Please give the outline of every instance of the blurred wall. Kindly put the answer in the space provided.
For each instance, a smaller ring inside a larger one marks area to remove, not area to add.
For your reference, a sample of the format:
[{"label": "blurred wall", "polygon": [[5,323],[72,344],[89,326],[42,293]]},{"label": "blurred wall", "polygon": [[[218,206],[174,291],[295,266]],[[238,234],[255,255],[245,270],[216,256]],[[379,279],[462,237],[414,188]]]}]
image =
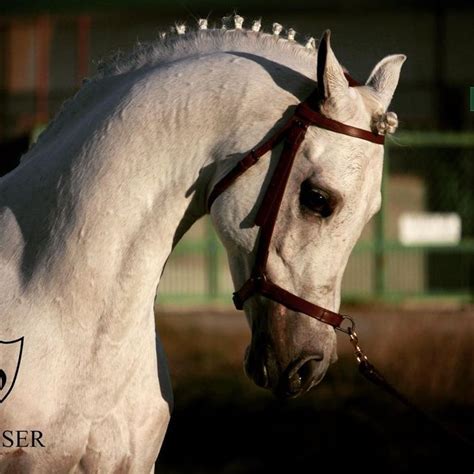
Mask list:
[{"label": "blurred wall", "polygon": [[[253,18],[263,17],[264,30],[269,31],[274,20],[297,30],[301,42],[308,36],[319,36],[324,29],[331,28],[333,32],[333,45],[340,60],[358,80],[365,80],[376,62],[387,54],[403,52],[408,58],[392,108],[400,115],[403,129],[469,129],[474,123],[474,114],[469,111],[469,86],[474,84],[474,65],[472,60],[474,5],[466,2],[386,2],[376,5],[363,0],[353,1],[323,1],[309,5],[306,1],[296,6],[277,1],[270,8],[262,2],[240,2],[239,13],[247,18],[247,27]],[[128,50],[138,41],[152,40],[160,30],[167,30],[176,21],[185,21],[189,27],[194,27],[197,18],[210,16],[210,25],[215,21],[219,25],[222,16],[233,12],[236,5],[217,1],[178,3],[136,1],[96,2],[4,0],[0,28],[0,140],[19,135],[51,117],[65,99],[77,90],[82,76],[93,74],[98,61],[118,49]]]}]

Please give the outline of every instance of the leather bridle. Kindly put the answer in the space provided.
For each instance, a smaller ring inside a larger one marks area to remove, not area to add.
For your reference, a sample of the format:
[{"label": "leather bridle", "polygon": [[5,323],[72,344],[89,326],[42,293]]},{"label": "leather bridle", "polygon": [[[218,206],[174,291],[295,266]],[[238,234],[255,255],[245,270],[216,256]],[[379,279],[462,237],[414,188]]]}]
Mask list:
[{"label": "leather bridle", "polygon": [[[267,272],[267,264],[270,244],[286,187],[295,157],[309,126],[314,126],[374,143],[383,145],[385,137],[370,131],[347,125],[327,117],[315,109],[322,100],[317,89],[310,97],[297,106],[291,119],[278,131],[259,147],[253,149],[236,164],[214,187],[208,198],[208,210],[210,210],[215,199],[238,179],[244,172],[257,163],[260,158],[283,141],[283,150],[255,218],[255,225],[260,227],[257,250],[252,272],[250,277],[239,290],[233,294],[233,300],[236,308],[242,311],[245,301],[254,295],[259,294],[282,305],[291,310],[305,314],[344,332],[349,332],[340,325],[346,319],[352,320],[347,316],[326,309],[302,298],[286,290],[269,279]],[[346,75],[350,86],[359,85],[350,76]]]}]

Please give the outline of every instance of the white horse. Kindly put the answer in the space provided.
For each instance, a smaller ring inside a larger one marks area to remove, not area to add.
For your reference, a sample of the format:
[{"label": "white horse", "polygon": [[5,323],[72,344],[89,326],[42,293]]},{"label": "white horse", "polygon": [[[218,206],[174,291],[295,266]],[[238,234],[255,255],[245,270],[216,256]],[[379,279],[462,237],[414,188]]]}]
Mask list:
[{"label": "white horse", "polygon": [[[0,406],[1,430],[41,431],[43,447],[23,441],[0,446],[0,472],[151,472],[170,418],[172,395],[165,358],[155,331],[153,301],[163,268],[175,244],[195,221],[206,213],[206,198],[216,182],[248,151],[284,123],[287,109],[306,98],[315,87],[317,52],[291,40],[278,37],[278,26],[273,35],[242,29],[237,18],[235,30],[201,30],[138,48],[129,58],[117,60],[84,86],[64,107],[17,169],[0,180],[0,340],[24,339],[23,356],[14,389]],[[368,219],[379,209],[383,147],[311,126],[296,157],[271,243],[268,270],[273,280],[311,301],[336,311],[339,305],[341,280],[349,254]],[[244,307],[253,332],[245,370],[257,382],[272,389],[287,384],[292,397],[317,384],[337,355],[334,329],[305,315],[298,315],[260,296],[248,300]],[[330,118],[368,130],[393,131],[397,121],[384,114],[395,91],[404,55],[388,56],[376,65],[365,86],[350,88],[325,34],[325,53],[318,58],[326,95],[320,110]],[[236,289],[249,277],[258,230],[251,223],[279,150],[250,169],[216,200],[211,211],[212,220],[226,248]],[[296,371],[305,384],[293,386]],[[0,358],[0,368],[10,362]]]}]

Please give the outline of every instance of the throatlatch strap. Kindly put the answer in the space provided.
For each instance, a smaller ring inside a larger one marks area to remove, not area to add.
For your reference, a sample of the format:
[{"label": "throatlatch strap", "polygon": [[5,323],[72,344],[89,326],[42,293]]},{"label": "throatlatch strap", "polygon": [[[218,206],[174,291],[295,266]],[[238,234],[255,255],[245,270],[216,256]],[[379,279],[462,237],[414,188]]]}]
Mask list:
[{"label": "throatlatch strap", "polygon": [[292,167],[298,149],[304,138],[307,127],[307,124],[303,123],[298,120],[294,120],[292,125],[286,133],[284,147],[278,162],[257,213],[255,220],[255,224],[261,227],[253,273],[255,275],[259,275],[265,273],[270,244],[278,214]]},{"label": "throatlatch strap", "polygon": [[291,127],[293,118],[284,125],[282,129],[278,131],[264,143],[258,147],[253,149],[243,158],[215,185],[208,198],[207,206],[209,211],[215,199],[231,185],[239,177],[252,166],[258,162],[259,158],[271,150],[281,142],[284,137],[287,130]]}]

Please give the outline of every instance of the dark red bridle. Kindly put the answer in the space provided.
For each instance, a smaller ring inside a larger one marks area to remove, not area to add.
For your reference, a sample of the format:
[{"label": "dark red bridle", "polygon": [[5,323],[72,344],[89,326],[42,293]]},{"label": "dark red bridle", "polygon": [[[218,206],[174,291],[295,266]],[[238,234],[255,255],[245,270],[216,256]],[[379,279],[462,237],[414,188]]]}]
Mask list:
[{"label": "dark red bridle", "polygon": [[[293,163],[297,152],[304,138],[308,126],[316,126],[321,128],[378,144],[383,145],[385,136],[376,133],[344,124],[329,118],[314,110],[311,105],[319,102],[317,91],[307,99],[298,105],[291,119],[276,133],[260,146],[252,150],[243,158],[216,184],[208,198],[208,209],[209,211],[215,199],[240,177],[244,172],[256,163],[264,155],[283,141],[283,150],[255,218],[255,224],[260,227],[256,256],[251,276],[238,291],[233,294],[233,300],[236,308],[242,310],[245,301],[255,294],[259,294],[297,312],[303,313],[320,321],[339,329],[344,319],[351,319],[346,316],[331,311],[308,301],[288,291],[271,281],[268,276],[266,270],[270,244],[279,211]],[[350,86],[358,85],[350,76],[346,76]]]}]

